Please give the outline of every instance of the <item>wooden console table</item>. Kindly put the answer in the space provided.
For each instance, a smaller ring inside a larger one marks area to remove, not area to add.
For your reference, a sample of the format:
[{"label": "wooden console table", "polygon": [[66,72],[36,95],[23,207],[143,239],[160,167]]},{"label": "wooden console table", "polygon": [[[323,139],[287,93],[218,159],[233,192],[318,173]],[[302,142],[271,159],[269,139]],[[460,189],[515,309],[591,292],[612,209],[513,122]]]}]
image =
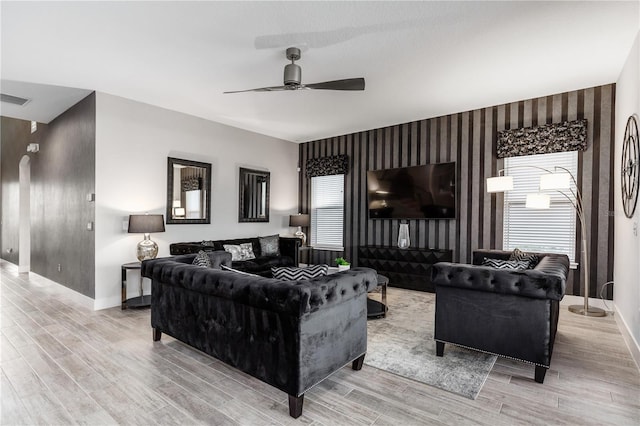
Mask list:
[{"label": "wooden console table", "polygon": [[443,261],[451,263],[453,254],[452,250],[446,249],[428,249],[414,248],[402,249],[390,246],[361,246],[358,250],[358,266],[373,268],[380,274],[387,276],[391,286],[430,292],[434,292],[435,288],[431,281],[431,268],[433,264]]}]

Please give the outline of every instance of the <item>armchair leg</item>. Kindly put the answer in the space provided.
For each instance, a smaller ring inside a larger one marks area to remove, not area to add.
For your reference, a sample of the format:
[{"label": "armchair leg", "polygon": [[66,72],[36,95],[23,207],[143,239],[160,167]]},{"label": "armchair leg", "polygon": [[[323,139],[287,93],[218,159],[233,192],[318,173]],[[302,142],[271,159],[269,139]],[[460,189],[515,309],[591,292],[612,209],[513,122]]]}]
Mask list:
[{"label": "armchair leg", "polygon": [[444,342],[436,341],[436,355],[440,357],[444,356],[443,355],[444,348],[445,344]]},{"label": "armchair leg", "polygon": [[162,333],[158,328],[153,328],[153,341],[160,341]]},{"label": "armchair leg", "polygon": [[548,368],[536,365],[535,368],[535,381],[538,383],[543,383]]},{"label": "armchair leg", "polygon": [[296,418],[300,417],[302,413],[304,397],[304,394],[297,397],[292,395],[288,395],[289,407],[289,412],[291,417]]},{"label": "armchair leg", "polygon": [[363,364],[365,356],[365,354],[364,354],[359,357],[352,362],[352,369],[358,371],[362,369]]}]

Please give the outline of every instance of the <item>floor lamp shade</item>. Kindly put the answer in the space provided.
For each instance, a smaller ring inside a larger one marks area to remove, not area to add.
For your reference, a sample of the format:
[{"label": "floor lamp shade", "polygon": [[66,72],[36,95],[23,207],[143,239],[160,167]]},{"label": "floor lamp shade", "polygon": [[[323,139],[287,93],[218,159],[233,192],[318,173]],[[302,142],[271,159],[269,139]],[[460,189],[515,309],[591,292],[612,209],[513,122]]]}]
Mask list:
[{"label": "floor lamp shade", "polygon": [[540,190],[567,190],[571,188],[571,175],[568,173],[551,173],[547,174],[540,175],[540,182],[539,186]]},{"label": "floor lamp shade", "polygon": [[137,246],[137,257],[139,261],[150,259],[154,259],[158,253],[158,247],[156,243],[150,239],[150,233],[161,232],[165,232],[164,220],[163,215],[130,215],[129,220],[128,233],[144,233],[144,239]]},{"label": "floor lamp shade", "polygon": [[547,194],[533,193],[535,194],[526,194],[526,200],[525,207],[533,209],[550,209],[550,196]]},{"label": "floor lamp shade", "polygon": [[500,176],[496,177],[486,178],[487,188],[487,193],[503,192],[508,191],[513,189],[513,176]]}]

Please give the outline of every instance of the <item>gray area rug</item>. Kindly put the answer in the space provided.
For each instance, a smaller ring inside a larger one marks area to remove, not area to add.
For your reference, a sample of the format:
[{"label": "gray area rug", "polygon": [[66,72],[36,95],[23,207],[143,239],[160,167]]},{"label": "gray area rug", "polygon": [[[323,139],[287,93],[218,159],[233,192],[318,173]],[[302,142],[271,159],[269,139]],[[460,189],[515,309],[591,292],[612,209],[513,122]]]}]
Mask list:
[{"label": "gray area rug", "polygon": [[[444,357],[437,357],[434,338],[434,326],[435,298],[434,294],[389,287],[387,297],[389,309],[386,318],[368,321],[368,347],[365,359],[365,364],[451,392],[473,399],[477,397],[495,362],[497,356],[474,351],[448,344],[445,346]],[[379,294],[370,294],[372,299],[380,300]]]}]

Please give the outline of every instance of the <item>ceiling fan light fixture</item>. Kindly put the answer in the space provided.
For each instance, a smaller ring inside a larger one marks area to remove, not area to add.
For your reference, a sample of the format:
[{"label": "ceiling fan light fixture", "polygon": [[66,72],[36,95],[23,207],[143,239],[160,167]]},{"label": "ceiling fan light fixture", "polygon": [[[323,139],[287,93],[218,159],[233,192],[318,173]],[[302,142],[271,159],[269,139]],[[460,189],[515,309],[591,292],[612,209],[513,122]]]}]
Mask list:
[{"label": "ceiling fan light fixture", "polygon": [[284,73],[284,84],[288,86],[289,85],[300,85],[301,81],[301,67],[293,63],[285,66]]},{"label": "ceiling fan light fixture", "polygon": [[223,94],[249,92],[264,92],[307,89],[312,90],[327,90],[350,91],[361,91],[365,89],[365,81],[363,77],[321,82],[320,83],[304,84],[301,83],[301,67],[294,62],[301,58],[301,52],[299,48],[291,47],[286,50],[286,58],[292,61],[284,67],[284,86],[274,86],[243,90],[229,91],[223,92]]}]

